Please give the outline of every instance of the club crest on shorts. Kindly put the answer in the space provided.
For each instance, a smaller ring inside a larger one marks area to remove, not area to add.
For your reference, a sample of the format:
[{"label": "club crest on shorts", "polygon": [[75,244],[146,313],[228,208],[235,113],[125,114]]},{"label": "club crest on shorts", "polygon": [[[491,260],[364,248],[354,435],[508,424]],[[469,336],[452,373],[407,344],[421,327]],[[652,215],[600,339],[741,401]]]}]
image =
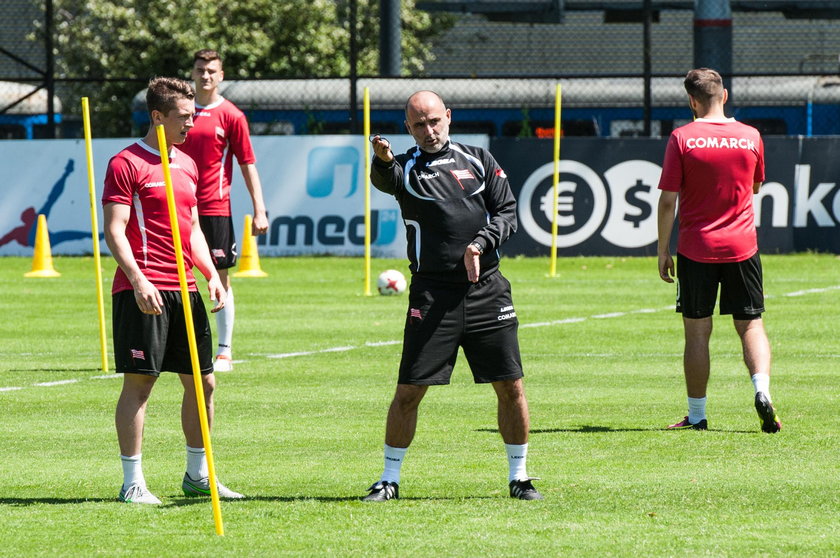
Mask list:
[{"label": "club crest on shorts", "polygon": [[420,309],[414,308],[410,308],[409,311],[409,320],[413,323],[418,322],[423,320],[422,315]]}]

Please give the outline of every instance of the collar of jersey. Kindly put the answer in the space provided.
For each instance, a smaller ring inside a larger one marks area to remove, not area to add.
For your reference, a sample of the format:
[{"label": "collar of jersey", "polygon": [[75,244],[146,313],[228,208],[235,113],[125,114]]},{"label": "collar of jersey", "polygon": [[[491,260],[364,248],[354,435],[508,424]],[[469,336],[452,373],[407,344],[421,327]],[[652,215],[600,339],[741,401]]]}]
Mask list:
[{"label": "collar of jersey", "polygon": [[735,122],[735,119],[731,117],[729,118],[716,119],[698,118],[694,122],[715,123]]},{"label": "collar of jersey", "polygon": [[224,102],[225,98],[221,96],[220,96],[219,100],[206,106],[195,103],[195,108],[198,109],[206,109],[208,110],[213,109],[217,107]]},{"label": "collar of jersey", "polygon": [[424,151],[421,146],[417,143],[416,146],[421,154],[429,157],[435,158],[449,151],[451,147],[451,140],[450,138],[439,151],[433,153]]},{"label": "collar of jersey", "polygon": [[[160,157],[160,151],[151,147],[147,144],[140,138],[136,143],[142,148],[147,151]],[[175,152],[174,146],[170,146],[169,155],[170,160],[174,159],[176,155],[176,150]]]}]

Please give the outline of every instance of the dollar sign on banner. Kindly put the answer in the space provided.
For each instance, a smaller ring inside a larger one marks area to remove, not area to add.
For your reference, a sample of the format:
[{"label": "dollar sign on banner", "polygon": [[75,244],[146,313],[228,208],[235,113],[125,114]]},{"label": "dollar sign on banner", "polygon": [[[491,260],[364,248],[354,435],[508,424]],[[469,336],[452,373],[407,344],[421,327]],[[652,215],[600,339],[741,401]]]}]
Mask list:
[{"label": "dollar sign on banner", "polygon": [[629,188],[625,194],[625,200],[628,205],[632,206],[638,210],[638,214],[634,215],[629,212],[625,214],[625,220],[632,223],[634,228],[639,228],[641,222],[645,221],[652,214],[652,209],[649,203],[643,199],[639,199],[639,194],[648,194],[651,190],[651,186],[644,184],[641,179],[637,179],[635,185]]}]

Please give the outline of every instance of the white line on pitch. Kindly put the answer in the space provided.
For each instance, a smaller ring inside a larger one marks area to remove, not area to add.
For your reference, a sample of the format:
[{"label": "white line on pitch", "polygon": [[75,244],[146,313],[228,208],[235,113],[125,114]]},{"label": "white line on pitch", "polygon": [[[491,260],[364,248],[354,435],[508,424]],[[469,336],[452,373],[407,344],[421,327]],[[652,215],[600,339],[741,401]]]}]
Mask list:
[{"label": "white line on pitch", "polygon": [[781,296],[792,297],[796,297],[805,295],[810,294],[816,294],[826,292],[832,290],[836,290],[840,289],[840,286],[833,286],[829,287],[809,289],[787,293],[786,293]]},{"label": "white line on pitch", "polygon": [[343,346],[311,351],[306,351],[287,353],[274,354],[266,355],[266,358],[278,359],[319,354],[331,352],[341,352],[353,350],[359,347],[354,346]]},{"label": "white line on pitch", "polygon": [[75,383],[81,381],[77,379],[69,379],[67,380],[63,380],[48,382],[36,383],[33,385],[40,387],[47,387],[59,385],[70,384]]},{"label": "white line on pitch", "polygon": [[[673,309],[670,305],[656,309],[647,308],[634,310],[593,315],[588,317],[576,317],[549,321],[520,324],[520,328],[548,327],[558,325],[571,324],[583,322],[589,319],[606,319],[625,316],[631,314],[644,314]],[[306,356],[334,352],[344,352],[361,348],[361,346],[341,346],[317,350],[265,355],[266,358],[279,359],[301,356]],[[779,295],[766,295],[765,298],[773,298],[777,296],[788,297],[797,297],[812,294],[817,294],[836,290],[840,290],[840,285],[816,288],[790,292]],[[32,385],[39,387],[45,387],[76,383],[81,380],[75,379],[37,383]],[[362,346],[371,347],[386,346],[399,344],[403,341],[395,340],[390,341],[366,342]],[[94,376],[89,379],[111,379],[120,377],[120,374],[109,374],[105,375]],[[21,387],[0,387],[0,392],[15,391],[25,389]],[[820,355],[820,358],[836,358],[838,355]]]}]

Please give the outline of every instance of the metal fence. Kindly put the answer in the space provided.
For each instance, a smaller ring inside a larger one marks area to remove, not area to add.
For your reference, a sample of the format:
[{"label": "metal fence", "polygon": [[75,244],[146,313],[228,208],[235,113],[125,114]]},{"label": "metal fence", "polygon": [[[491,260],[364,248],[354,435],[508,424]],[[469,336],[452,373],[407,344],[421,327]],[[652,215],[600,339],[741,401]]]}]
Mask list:
[{"label": "metal fence", "polygon": [[[539,135],[546,127],[554,97],[552,83],[566,83],[570,113],[563,132],[572,135],[640,135],[643,112],[644,30],[640,22],[616,22],[603,10],[572,9],[589,3],[566,0],[565,22],[557,24],[495,22],[478,15],[456,14],[454,25],[437,36],[422,75],[404,76],[403,88],[387,86],[405,97],[408,91],[435,78],[447,92],[454,86],[451,103],[461,121],[477,123],[473,130],[500,135]],[[758,126],[766,134],[840,134],[840,89],[835,78],[840,72],[840,19],[790,19],[780,11],[754,12],[735,11],[732,15],[732,78],[727,84],[733,94],[731,113]],[[0,138],[51,137],[54,131],[46,119],[49,81],[54,80],[54,109],[60,121],[56,128],[58,137],[80,137],[80,97],[91,97],[94,132],[98,137],[134,134],[144,124],[131,102],[150,76],[109,76],[69,75],[64,69],[60,50],[51,61],[44,33],[50,26],[44,9],[52,3],[44,0],[4,0],[0,29]],[[251,101],[245,104],[255,133],[348,133],[359,115],[350,111],[351,88],[348,75],[309,81],[305,75],[274,77],[294,80],[295,88],[270,79],[250,83]],[[657,9],[651,29],[650,73],[659,81],[679,87],[681,76],[694,65],[693,10],[682,7],[690,2],[670,2],[681,9]],[[653,92],[653,135],[663,134],[689,117],[683,101]],[[391,97],[377,96],[377,85],[372,85],[374,109],[381,125],[399,130],[399,103]],[[330,111],[319,105],[311,91],[329,89]],[[771,79],[762,87],[747,79],[760,76]],[[373,76],[361,77],[358,85],[376,84]],[[297,102],[296,114],[277,109]],[[359,44],[359,50],[376,50],[376,44]],[[248,68],[237,68],[237,75],[249,75]],[[589,99],[575,106],[573,99]],[[492,128],[483,125],[493,120]]]}]

